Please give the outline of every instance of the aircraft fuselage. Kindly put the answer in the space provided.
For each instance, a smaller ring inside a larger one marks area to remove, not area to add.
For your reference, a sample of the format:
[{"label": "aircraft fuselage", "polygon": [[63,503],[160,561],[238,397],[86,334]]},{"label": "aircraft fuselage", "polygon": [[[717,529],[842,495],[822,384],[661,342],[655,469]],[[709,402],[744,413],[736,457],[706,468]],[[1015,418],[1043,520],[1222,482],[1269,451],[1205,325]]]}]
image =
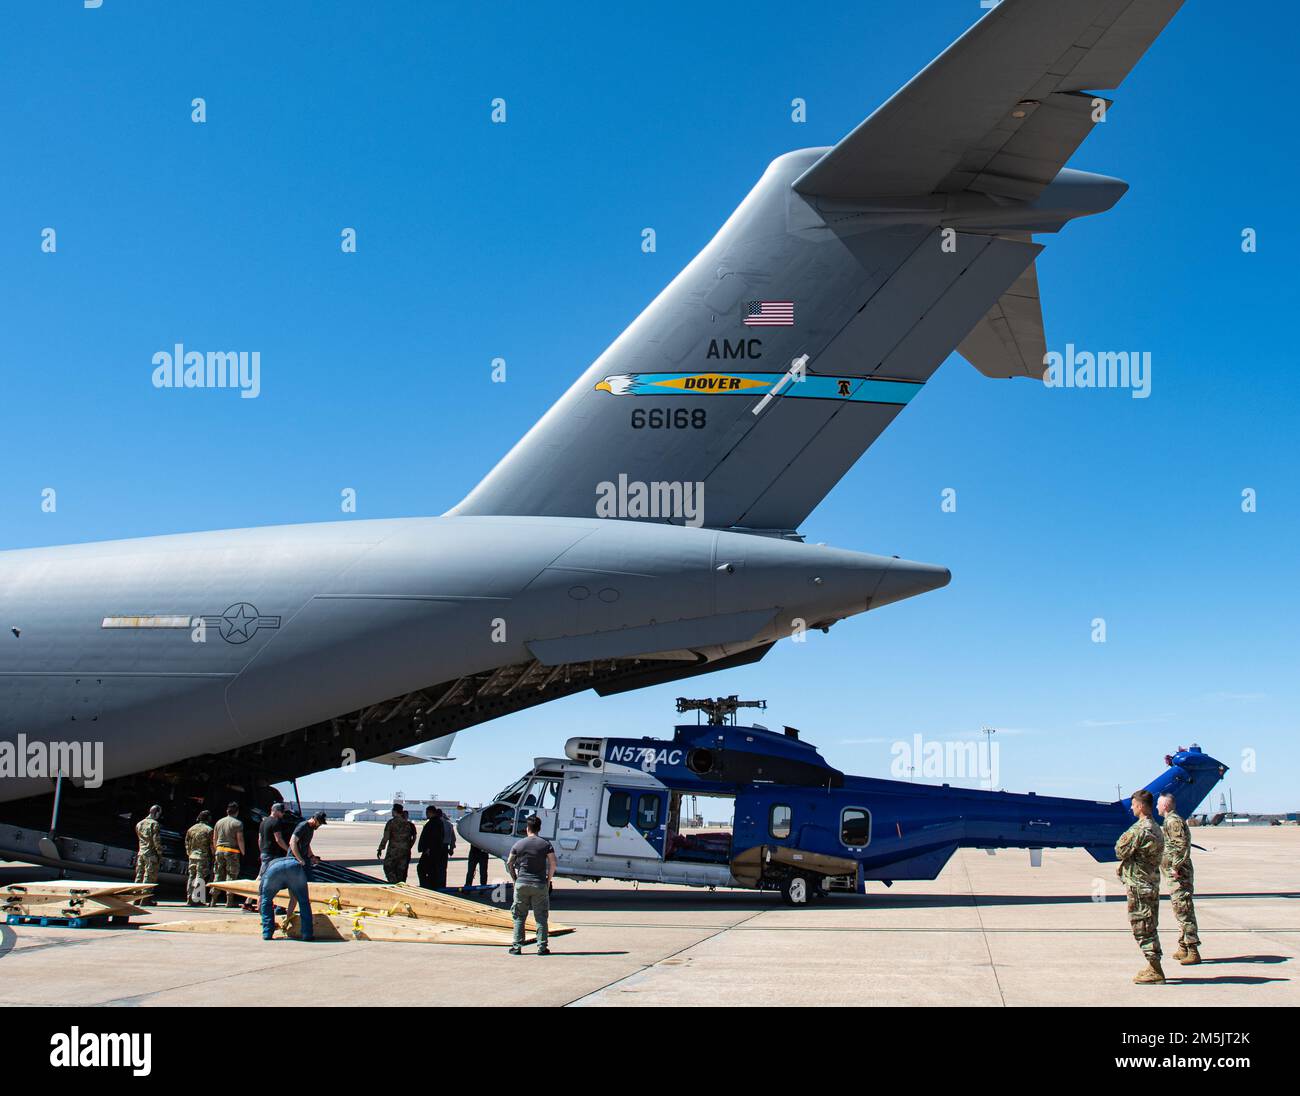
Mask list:
[{"label": "aircraft fuselage", "polygon": [[[105,779],[245,747],[440,683],[524,662],[550,668],[605,659],[645,659],[671,665],[710,661],[946,583],[945,569],[770,537],[676,526],[592,519],[426,518],[247,529],[0,553],[0,599],[5,615],[0,651],[0,742],[102,741]],[[0,801],[44,794],[52,785],[47,777],[12,775],[0,783]],[[341,738],[335,764],[365,759],[363,748]]]}]

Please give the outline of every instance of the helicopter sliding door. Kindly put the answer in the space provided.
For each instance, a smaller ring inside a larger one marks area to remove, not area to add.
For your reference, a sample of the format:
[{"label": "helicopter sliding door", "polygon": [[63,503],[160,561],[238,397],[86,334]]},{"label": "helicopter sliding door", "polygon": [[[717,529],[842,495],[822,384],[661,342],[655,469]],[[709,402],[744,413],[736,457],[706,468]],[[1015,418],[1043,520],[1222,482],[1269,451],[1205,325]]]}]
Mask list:
[{"label": "helicopter sliding door", "polygon": [[602,799],[597,836],[596,853],[600,855],[662,859],[667,827],[668,792],[663,788],[605,786]]}]

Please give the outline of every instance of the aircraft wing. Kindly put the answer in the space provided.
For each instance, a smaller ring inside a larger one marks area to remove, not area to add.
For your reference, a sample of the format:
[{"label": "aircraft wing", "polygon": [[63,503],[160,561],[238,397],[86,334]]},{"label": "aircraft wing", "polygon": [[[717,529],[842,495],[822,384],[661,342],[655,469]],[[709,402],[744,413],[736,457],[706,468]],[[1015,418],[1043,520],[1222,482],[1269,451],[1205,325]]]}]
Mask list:
[{"label": "aircraft wing", "polygon": [[795,181],[797,192],[831,199],[856,199],[970,191],[1024,199],[1033,198],[1049,183],[1093,127],[1094,96],[1082,93],[1117,87],[1180,7],[1181,0],[1004,0]]},{"label": "aircraft wing", "polygon": [[366,759],[373,763],[389,765],[393,767],[450,760],[449,752],[456,736],[456,731],[448,735],[372,758]]}]

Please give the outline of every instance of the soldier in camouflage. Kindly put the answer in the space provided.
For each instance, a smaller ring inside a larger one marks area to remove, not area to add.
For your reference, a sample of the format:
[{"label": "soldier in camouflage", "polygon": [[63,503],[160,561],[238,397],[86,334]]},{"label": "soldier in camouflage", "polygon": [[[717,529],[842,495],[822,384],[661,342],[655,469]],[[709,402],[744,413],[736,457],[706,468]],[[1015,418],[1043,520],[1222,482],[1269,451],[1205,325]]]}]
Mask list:
[{"label": "soldier in camouflage", "polygon": [[1131,809],[1137,820],[1116,842],[1115,852],[1120,861],[1118,873],[1126,888],[1129,918],[1134,936],[1147,959],[1147,965],[1133,978],[1136,984],[1163,984],[1165,979],[1161,965],[1162,954],[1158,934],[1161,859],[1164,851],[1164,841],[1160,827],[1153,820],[1154,800],[1149,790],[1141,789],[1132,794]]},{"label": "soldier in camouflage", "polygon": [[1170,895],[1172,908],[1181,928],[1179,946],[1173,957],[1183,965],[1193,965],[1201,962],[1199,951],[1199,937],[1193,898],[1194,889],[1193,866],[1190,855],[1190,834],[1185,821],[1177,812],[1173,795],[1165,794],[1160,797],[1158,806],[1163,819],[1164,850],[1161,866]]},{"label": "soldier in camouflage", "polygon": [[188,859],[187,876],[187,906],[211,905],[211,897],[206,885],[213,879],[214,845],[210,811],[204,810],[198,814],[196,822],[185,834],[185,847]]},{"label": "soldier in camouflage", "polygon": [[[138,842],[138,847],[134,882],[139,883],[156,883],[162,854],[161,835],[159,819],[162,812],[161,805],[153,805],[146,816],[135,825]],[[151,894],[139,900],[138,905],[156,905],[156,900]]]},{"label": "soldier in camouflage", "polygon": [[[394,803],[392,815],[385,826],[377,855],[382,858],[385,877],[389,883],[406,883],[407,879],[412,848],[416,839],[416,828],[406,815],[404,807],[399,803]],[[385,856],[385,846],[389,850]]]}]

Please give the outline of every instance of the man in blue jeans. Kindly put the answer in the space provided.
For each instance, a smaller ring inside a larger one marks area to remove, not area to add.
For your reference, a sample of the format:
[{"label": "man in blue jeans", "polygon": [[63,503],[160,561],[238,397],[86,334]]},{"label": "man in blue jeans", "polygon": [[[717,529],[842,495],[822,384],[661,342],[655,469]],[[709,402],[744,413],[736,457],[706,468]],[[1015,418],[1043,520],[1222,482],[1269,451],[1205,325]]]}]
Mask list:
[{"label": "man in blue jeans", "polygon": [[[289,855],[271,860],[264,860],[259,893],[259,908],[263,916],[263,939],[271,939],[274,931],[274,897],[281,890],[288,886],[290,894],[285,920],[293,915],[296,906],[309,895],[307,884],[312,880],[312,869],[321,859],[312,852],[311,844],[315,831],[327,821],[326,811],[318,811],[310,819],[300,822],[293,830],[288,846]],[[312,913],[309,903],[298,910],[303,928],[301,939],[310,942],[312,938]],[[282,873],[270,893],[272,901],[268,903],[265,899],[268,874],[272,866],[279,866]],[[299,872],[288,871],[281,861],[298,866],[301,882],[298,886]]]},{"label": "man in blue jeans", "polygon": [[308,883],[307,867],[294,856],[276,858],[267,863],[260,882],[259,906],[262,919],[262,935],[264,940],[272,940],[275,928],[274,913],[274,901],[277,894],[287,888],[292,900],[296,901],[299,915],[300,939],[305,942],[312,942],[314,926]]},{"label": "man in blue jeans", "polygon": [[548,943],[549,887],[557,867],[556,855],[550,841],[540,837],[541,820],[534,814],[525,820],[526,836],[513,845],[507,861],[507,869],[515,883],[512,913],[513,921],[513,944],[509,950],[512,955],[520,955],[525,935],[525,926],[530,909],[536,919],[538,956],[550,955]]}]

